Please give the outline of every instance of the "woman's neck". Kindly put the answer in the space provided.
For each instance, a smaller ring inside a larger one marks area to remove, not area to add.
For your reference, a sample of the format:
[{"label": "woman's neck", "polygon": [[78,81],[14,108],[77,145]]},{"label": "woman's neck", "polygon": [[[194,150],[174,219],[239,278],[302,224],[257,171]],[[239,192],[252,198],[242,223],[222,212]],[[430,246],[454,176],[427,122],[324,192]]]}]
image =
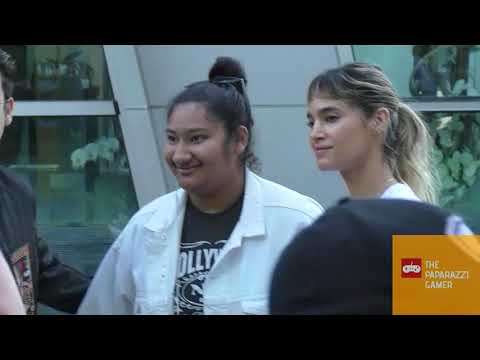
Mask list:
[{"label": "woman's neck", "polygon": [[392,185],[398,182],[394,177],[391,170],[385,163],[370,161],[363,166],[347,171],[342,172],[341,174],[347,186],[352,197],[371,198],[378,198]]},{"label": "woman's neck", "polygon": [[246,172],[245,169],[242,169],[237,176],[233,176],[221,186],[213,192],[201,194],[190,193],[189,197],[193,205],[202,212],[211,214],[220,213],[232,207],[244,193]]}]

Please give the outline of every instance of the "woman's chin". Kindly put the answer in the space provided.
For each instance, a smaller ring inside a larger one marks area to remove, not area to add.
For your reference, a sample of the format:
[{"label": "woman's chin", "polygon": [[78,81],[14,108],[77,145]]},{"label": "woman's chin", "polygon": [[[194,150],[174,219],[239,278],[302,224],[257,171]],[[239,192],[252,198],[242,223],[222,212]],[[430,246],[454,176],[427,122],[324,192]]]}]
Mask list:
[{"label": "woman's chin", "polygon": [[320,160],[317,160],[317,166],[319,170],[324,171],[334,171],[338,169],[334,166],[334,165],[329,162]]},{"label": "woman's chin", "polygon": [[197,181],[194,180],[197,180],[193,177],[176,176],[178,177],[176,177],[178,185],[183,189],[187,191],[189,191],[193,189],[197,186]]}]

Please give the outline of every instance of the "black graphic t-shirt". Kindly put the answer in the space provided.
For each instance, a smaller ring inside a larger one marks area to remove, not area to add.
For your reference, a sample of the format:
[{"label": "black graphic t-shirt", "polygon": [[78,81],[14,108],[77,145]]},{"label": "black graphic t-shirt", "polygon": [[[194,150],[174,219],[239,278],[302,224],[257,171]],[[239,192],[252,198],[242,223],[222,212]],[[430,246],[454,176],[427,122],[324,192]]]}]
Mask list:
[{"label": "black graphic t-shirt", "polygon": [[243,195],[229,210],[216,214],[209,214],[201,212],[188,201],[185,216],[183,227],[174,297],[174,313],[180,315],[203,315],[203,283],[209,272],[215,263],[221,251],[226,243],[239,219],[243,203]]}]

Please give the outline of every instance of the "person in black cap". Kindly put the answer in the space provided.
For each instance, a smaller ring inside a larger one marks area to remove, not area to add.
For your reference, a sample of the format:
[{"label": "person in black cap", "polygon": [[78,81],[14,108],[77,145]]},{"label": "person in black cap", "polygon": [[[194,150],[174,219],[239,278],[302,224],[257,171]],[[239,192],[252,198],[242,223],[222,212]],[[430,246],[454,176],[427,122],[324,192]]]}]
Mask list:
[{"label": "person in black cap", "polygon": [[344,199],[336,206],[329,209],[310,226],[299,233],[282,254],[273,273],[270,294],[270,311],[272,315],[289,314],[315,314],[319,315],[334,314],[381,314],[386,315],[392,313],[392,235],[472,234],[461,218],[435,206],[416,201],[397,199],[368,199],[356,200]]}]

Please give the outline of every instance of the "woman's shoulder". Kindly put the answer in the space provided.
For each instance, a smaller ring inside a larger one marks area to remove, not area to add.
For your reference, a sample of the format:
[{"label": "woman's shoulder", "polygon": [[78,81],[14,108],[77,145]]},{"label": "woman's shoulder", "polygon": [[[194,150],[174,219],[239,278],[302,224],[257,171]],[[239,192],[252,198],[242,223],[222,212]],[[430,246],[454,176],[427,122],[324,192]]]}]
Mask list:
[{"label": "woman's shoulder", "polygon": [[419,201],[421,201],[417,195],[414,192],[407,184],[401,183],[397,183],[392,185],[388,188],[386,190],[381,196],[381,198],[386,199],[396,199],[394,198],[401,199]]},{"label": "woman's shoulder", "polygon": [[157,211],[163,209],[173,206],[175,206],[178,199],[182,195],[183,191],[182,189],[178,189],[178,190],[162,195],[141,207],[141,208],[137,213],[137,215],[149,214]]},{"label": "woman's shoulder", "polygon": [[255,175],[261,187],[263,203],[264,207],[275,208],[283,208],[302,212],[310,216],[316,217],[324,212],[324,208],[315,200],[312,198],[287,187],[256,175]]},{"label": "woman's shoulder", "polygon": [[169,222],[171,218],[175,218],[182,201],[184,191],[180,189],[161,196],[140,208],[132,217],[129,221],[127,227],[131,229],[140,226],[146,225],[152,222],[152,225],[159,223]]}]

